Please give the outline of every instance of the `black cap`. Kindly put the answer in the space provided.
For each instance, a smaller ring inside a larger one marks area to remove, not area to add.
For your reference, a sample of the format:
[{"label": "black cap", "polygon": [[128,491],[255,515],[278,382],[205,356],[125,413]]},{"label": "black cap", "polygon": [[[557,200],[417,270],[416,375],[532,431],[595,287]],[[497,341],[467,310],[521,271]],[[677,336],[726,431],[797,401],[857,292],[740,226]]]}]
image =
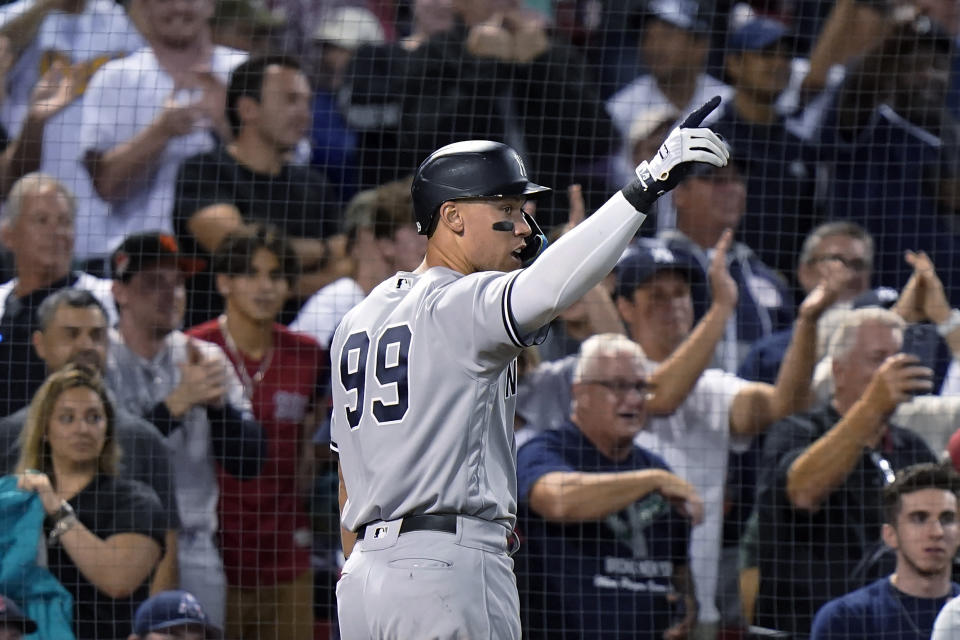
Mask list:
[{"label": "black cap", "polygon": [[26,616],[17,604],[12,600],[4,595],[0,595],[0,624],[12,626],[19,628],[23,633],[28,634],[36,632],[38,628],[36,622]]},{"label": "black cap", "polygon": [[144,638],[151,632],[170,628],[176,626],[190,624],[201,625],[204,629],[206,638],[217,639],[222,638],[222,631],[214,625],[210,621],[196,597],[189,592],[181,590],[172,590],[159,593],[149,598],[138,607],[134,619],[133,633]]},{"label": "black cap", "polygon": [[630,298],[635,290],[659,273],[665,271],[672,271],[680,273],[691,283],[699,273],[699,268],[690,256],[671,249],[662,240],[641,238],[629,246],[622,255],[615,269],[617,276],[615,294],[618,297]]},{"label": "black cap", "polygon": [[128,282],[132,276],[162,261],[169,260],[175,261],[185,274],[190,275],[205,268],[205,261],[186,257],[181,254],[176,240],[172,235],[160,232],[143,232],[128,236],[111,255],[110,266],[113,279]]}]

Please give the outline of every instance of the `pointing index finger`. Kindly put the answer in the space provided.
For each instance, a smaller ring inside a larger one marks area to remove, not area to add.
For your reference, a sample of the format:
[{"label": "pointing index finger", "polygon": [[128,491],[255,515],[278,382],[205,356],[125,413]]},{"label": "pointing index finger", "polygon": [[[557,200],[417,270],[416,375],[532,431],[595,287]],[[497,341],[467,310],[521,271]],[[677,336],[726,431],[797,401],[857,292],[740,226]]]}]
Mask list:
[{"label": "pointing index finger", "polygon": [[698,127],[709,114],[717,108],[721,102],[720,96],[715,96],[690,114],[681,124],[680,126],[685,128]]}]

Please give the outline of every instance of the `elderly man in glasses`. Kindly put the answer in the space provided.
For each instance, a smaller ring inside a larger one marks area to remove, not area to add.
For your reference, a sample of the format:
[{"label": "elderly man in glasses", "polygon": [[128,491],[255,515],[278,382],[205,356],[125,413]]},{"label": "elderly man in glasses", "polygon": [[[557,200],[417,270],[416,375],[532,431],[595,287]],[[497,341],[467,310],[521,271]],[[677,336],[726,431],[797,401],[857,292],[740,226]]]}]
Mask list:
[{"label": "elderly man in glasses", "polygon": [[525,616],[524,638],[551,638],[562,632],[597,639],[683,637],[696,619],[696,602],[687,562],[690,526],[703,520],[703,504],[692,485],[671,472],[662,458],[634,444],[634,437],[646,426],[648,386],[644,366],[645,356],[640,346],[619,334],[600,334],[583,341],[572,381],[573,407],[569,422],[557,430],[548,430],[530,440],[518,451],[518,493],[520,500],[520,530],[527,543],[518,565]]},{"label": "elderly man in glasses", "polygon": [[895,409],[918,393],[930,392],[932,371],[913,355],[901,352],[905,322],[897,313],[879,308],[864,308],[847,313],[828,344],[836,390],[829,402],[777,422],[768,430],[762,457],[757,499],[760,537],[760,582],[756,622],[802,636],[809,632],[814,613],[825,602],[866,584],[869,580],[890,573],[891,567],[884,563],[877,535],[884,521],[879,492],[892,480],[893,472],[916,463],[936,461],[936,457],[921,437],[889,420]]}]

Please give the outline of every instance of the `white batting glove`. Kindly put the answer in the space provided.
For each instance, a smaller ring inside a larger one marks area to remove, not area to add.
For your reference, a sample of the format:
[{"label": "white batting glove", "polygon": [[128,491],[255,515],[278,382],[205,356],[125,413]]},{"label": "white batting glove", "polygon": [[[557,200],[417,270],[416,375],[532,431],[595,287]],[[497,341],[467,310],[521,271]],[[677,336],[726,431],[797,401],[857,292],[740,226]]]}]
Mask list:
[{"label": "white batting glove", "polygon": [[729,149],[720,136],[708,128],[699,126],[709,113],[721,103],[718,95],[689,115],[678,127],[674,128],[656,154],[651,160],[642,162],[636,169],[639,184],[635,183],[624,190],[625,195],[640,210],[644,210],[661,195],[675,187],[684,177],[694,162],[703,162],[718,167],[725,166],[729,160]]}]

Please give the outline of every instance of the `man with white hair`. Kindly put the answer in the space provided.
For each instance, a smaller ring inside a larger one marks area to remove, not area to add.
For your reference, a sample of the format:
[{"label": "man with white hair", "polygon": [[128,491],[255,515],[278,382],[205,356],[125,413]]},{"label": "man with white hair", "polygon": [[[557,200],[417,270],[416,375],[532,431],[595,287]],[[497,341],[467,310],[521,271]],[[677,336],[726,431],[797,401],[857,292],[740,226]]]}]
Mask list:
[{"label": "man with white hair", "polygon": [[[572,414],[565,426],[539,434],[518,451],[518,488],[521,524],[527,546],[518,569],[527,617],[524,637],[555,637],[563,632],[593,638],[662,638],[667,633],[687,634],[698,616],[687,556],[691,524],[703,519],[703,503],[693,486],[673,473],[661,457],[634,444],[634,437],[646,426],[648,385],[644,368],[645,356],[640,346],[620,334],[598,334],[582,342],[574,374]],[[670,597],[674,590],[685,600]]]},{"label": "man with white hair", "polygon": [[47,376],[43,361],[36,357],[31,346],[32,334],[37,329],[36,312],[42,302],[51,294],[65,287],[74,287],[91,291],[106,309],[109,323],[116,321],[116,310],[110,290],[111,282],[71,268],[75,244],[76,201],[72,192],[53,176],[41,173],[31,173],[17,180],[4,203],[0,220],[0,242],[13,253],[15,265],[15,277],[0,286],[0,364],[5,366],[4,371],[17,371],[17,375],[7,376],[0,388],[0,416],[6,416],[25,406]]},{"label": "man with white hair", "polygon": [[891,566],[880,566],[883,548],[876,534],[883,522],[879,491],[894,479],[894,471],[916,463],[937,461],[923,438],[889,420],[895,409],[916,394],[930,391],[932,371],[911,354],[900,353],[905,322],[897,313],[879,308],[864,308],[849,313],[834,333],[829,346],[836,391],[829,402],[781,420],[768,430],[761,465],[757,499],[760,537],[760,584],[757,605],[757,623],[800,635],[808,633],[813,615],[823,603],[866,584],[872,579],[890,573]]}]

